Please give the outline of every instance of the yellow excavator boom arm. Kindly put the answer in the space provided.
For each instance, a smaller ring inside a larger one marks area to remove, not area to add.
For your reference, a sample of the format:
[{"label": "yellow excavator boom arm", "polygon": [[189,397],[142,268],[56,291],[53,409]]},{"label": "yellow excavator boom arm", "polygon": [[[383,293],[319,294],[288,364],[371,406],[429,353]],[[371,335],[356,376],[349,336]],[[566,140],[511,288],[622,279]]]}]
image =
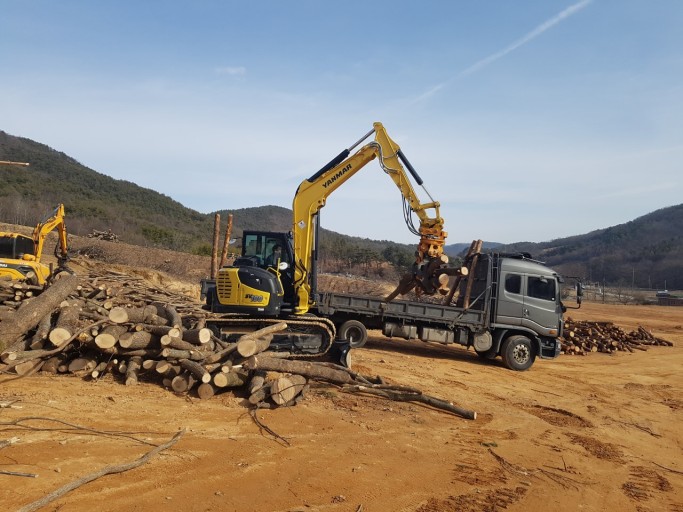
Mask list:
[{"label": "yellow excavator boom arm", "polygon": [[[419,231],[410,229],[420,237],[416,260],[418,264],[426,257],[432,258],[439,257],[443,252],[443,247],[447,234],[443,229],[444,222],[439,213],[440,204],[432,199],[429,203],[421,203],[406,173],[402,161],[418,184],[422,186],[422,181],[400,150],[399,146],[389,136],[381,123],[375,122],[373,129],[350,148],[345,150],[316,174],[301,183],[295,195],[293,203],[294,226],[293,226],[295,269],[294,281],[298,299],[297,313],[302,314],[309,310],[311,299],[311,287],[308,281],[308,274],[312,267],[314,244],[316,215],[325,204],[328,196],[364,167],[369,162],[377,158],[383,171],[388,174],[397,186],[409,207],[420,219]],[[365,145],[351,156],[350,152],[374,132],[375,140]],[[434,216],[429,216],[427,211],[434,209]],[[406,222],[411,222],[408,216]]]},{"label": "yellow excavator boom arm", "polygon": [[61,262],[65,262],[68,258],[68,252],[67,233],[65,223],[65,212],[63,204],[59,204],[55,209],[50,216],[37,225],[34,229],[32,238],[35,244],[35,255],[36,261],[40,261],[42,254],[45,241],[48,234],[56,228],[58,231],[59,254],[56,255]]}]

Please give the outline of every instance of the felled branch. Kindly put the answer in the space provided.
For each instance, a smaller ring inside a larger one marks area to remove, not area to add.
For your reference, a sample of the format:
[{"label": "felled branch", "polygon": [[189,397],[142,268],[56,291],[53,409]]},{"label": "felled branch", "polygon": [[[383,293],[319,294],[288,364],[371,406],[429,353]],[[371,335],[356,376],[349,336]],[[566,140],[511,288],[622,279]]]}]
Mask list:
[{"label": "felled branch", "polygon": [[155,448],[140,458],[135,461],[118,465],[108,466],[83,477],[60,488],[40,499],[21,508],[18,512],[31,512],[39,509],[81,486],[109,474],[121,473],[138,467],[146,463],[159,453],[173,446],[184,435],[185,431],[184,429],[174,435],[172,439],[166,443]]}]

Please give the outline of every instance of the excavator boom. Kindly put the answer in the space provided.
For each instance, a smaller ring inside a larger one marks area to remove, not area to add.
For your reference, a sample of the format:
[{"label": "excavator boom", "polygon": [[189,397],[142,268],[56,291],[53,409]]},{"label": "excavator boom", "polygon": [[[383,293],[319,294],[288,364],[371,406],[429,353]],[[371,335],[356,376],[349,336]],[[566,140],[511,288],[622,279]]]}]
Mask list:
[{"label": "excavator boom", "polygon": [[68,250],[67,233],[65,223],[65,212],[63,204],[59,204],[51,214],[51,215],[38,224],[34,229],[32,237],[36,246],[35,255],[37,261],[41,260],[44,245],[47,235],[56,228],[58,231],[58,243],[59,251],[56,251],[56,255],[60,263],[60,266],[68,260]]},{"label": "excavator boom", "polygon": [[[381,123],[375,122],[372,130],[352,146],[342,152],[318,172],[300,184],[294,197],[293,206],[294,223],[295,285],[298,297],[297,313],[302,314],[309,310],[311,303],[312,288],[308,274],[314,273],[314,260],[315,226],[320,209],[325,206],[327,197],[370,162],[377,158],[382,169],[394,182],[399,189],[405,202],[404,217],[410,231],[420,237],[413,274],[420,275],[429,263],[443,258],[443,247],[447,234],[444,230],[444,221],[439,212],[440,204],[432,199],[428,192],[431,202],[421,203],[404,168],[403,163],[418,185],[423,185],[423,181],[401,151],[399,146],[389,136]],[[424,282],[422,278],[403,285],[401,294]],[[352,150],[374,133],[376,139],[363,146],[356,153],[351,154]],[[415,212],[420,220],[419,230],[412,225],[411,212]],[[432,294],[436,288],[421,286],[418,289]],[[434,210],[433,217],[428,214],[428,210]],[[430,265],[432,271],[436,265]]]}]

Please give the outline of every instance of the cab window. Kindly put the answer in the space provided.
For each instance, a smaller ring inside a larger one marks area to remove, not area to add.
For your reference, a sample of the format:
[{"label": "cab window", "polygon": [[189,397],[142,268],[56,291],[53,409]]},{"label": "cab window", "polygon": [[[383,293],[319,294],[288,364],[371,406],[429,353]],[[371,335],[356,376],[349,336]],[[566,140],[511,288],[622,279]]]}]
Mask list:
[{"label": "cab window", "polygon": [[505,291],[509,293],[520,294],[521,292],[521,275],[517,274],[508,274],[505,278]]},{"label": "cab window", "polygon": [[542,277],[537,277],[529,276],[527,283],[527,295],[530,297],[551,301],[555,301],[556,297],[556,289],[555,280]]}]

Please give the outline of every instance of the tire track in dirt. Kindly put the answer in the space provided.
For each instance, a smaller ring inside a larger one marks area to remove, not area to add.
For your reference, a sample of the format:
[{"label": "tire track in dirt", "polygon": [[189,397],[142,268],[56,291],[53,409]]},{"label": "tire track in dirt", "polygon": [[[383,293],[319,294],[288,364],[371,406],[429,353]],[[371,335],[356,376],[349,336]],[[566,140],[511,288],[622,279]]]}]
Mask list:
[{"label": "tire track in dirt", "polygon": [[592,428],[593,424],[589,421],[569,411],[563,409],[538,405],[532,406],[517,406],[542,420],[556,427],[579,428]]},{"label": "tire track in dirt", "polygon": [[463,512],[491,512],[503,510],[523,499],[528,490],[527,487],[521,485],[515,488],[509,487],[501,488],[484,492],[475,491],[470,493],[454,496],[450,496],[445,499],[431,498],[417,508],[415,512],[450,512],[454,511]]},{"label": "tire track in dirt", "polygon": [[626,496],[635,501],[647,501],[653,497],[652,493],[671,492],[673,488],[669,481],[657,471],[640,466],[635,466],[630,468],[630,476],[628,481],[622,485],[622,490]]},{"label": "tire track in dirt", "polygon": [[599,459],[621,464],[624,462],[623,453],[617,446],[611,443],[603,442],[593,438],[573,433],[565,433],[572,443],[582,447],[591,455]]}]

